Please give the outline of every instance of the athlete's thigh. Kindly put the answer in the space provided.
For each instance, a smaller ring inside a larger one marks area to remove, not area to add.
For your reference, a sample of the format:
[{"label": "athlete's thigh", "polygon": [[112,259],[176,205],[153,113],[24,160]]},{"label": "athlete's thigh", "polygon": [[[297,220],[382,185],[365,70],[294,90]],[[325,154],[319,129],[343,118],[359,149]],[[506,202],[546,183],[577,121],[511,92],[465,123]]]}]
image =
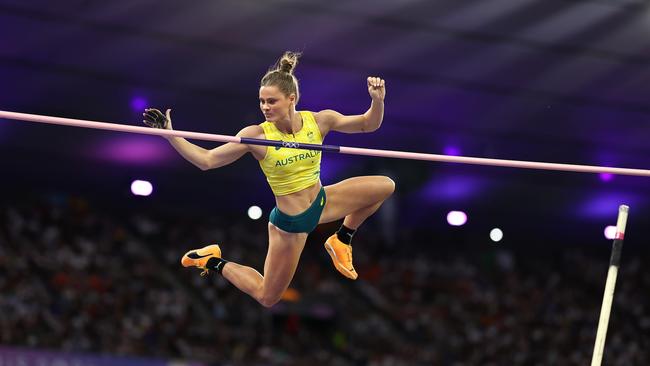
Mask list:
[{"label": "athlete's thigh", "polygon": [[286,233],[269,223],[269,245],[264,267],[264,293],[271,297],[279,296],[286,290],[294,275],[303,249],[307,238],[308,233]]},{"label": "athlete's thigh", "polygon": [[382,176],[362,176],[347,179],[335,184],[324,187],[327,199],[319,223],[325,223],[338,220],[357,210],[367,207],[380,201],[386,198],[387,184],[392,184],[389,178]]}]

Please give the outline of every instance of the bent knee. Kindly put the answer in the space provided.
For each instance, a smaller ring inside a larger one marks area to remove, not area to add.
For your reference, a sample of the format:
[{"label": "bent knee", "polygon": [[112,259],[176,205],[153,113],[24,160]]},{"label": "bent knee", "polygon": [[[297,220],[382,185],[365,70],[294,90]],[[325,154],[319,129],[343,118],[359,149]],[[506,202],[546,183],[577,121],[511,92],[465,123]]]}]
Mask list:
[{"label": "bent knee", "polygon": [[261,305],[267,308],[269,308],[275,305],[276,304],[280,301],[280,298],[278,297],[274,297],[272,298],[260,298],[258,301]]},{"label": "bent knee", "polygon": [[381,182],[382,190],[385,194],[386,198],[393,194],[395,190],[395,185],[396,187],[394,180],[387,176],[381,176]]}]

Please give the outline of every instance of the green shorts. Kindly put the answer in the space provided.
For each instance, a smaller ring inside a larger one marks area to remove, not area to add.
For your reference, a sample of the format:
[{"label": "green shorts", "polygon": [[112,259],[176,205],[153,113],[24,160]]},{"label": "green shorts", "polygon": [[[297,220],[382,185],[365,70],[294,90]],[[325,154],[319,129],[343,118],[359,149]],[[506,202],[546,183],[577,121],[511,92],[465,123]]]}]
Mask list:
[{"label": "green shorts", "polygon": [[309,233],[315,229],[318,224],[326,202],[326,197],[324,188],[321,188],[316,198],[309,208],[300,214],[294,216],[288,215],[282,212],[276,207],[270,213],[269,221],[274,225],[284,231],[292,233]]}]

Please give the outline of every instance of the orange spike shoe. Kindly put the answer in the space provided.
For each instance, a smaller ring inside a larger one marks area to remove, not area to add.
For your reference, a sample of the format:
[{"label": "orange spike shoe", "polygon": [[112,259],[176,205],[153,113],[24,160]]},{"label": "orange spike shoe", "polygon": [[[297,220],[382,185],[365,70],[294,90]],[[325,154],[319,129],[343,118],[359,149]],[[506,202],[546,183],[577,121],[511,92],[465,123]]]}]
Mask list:
[{"label": "orange spike shoe", "polygon": [[358,275],[355,270],[352,263],[352,246],[345,244],[339,240],[336,234],[334,234],[327,239],[324,246],[331,258],[335,267],[341,274],[350,279],[355,280],[357,279]]},{"label": "orange spike shoe", "polygon": [[203,269],[201,276],[207,275],[209,271],[206,267],[208,260],[213,257],[221,258],[221,251],[219,245],[213,244],[204,247],[200,249],[194,249],[189,251],[183,256],[181,260],[181,264],[185,267],[191,267],[193,266],[198,268]]}]

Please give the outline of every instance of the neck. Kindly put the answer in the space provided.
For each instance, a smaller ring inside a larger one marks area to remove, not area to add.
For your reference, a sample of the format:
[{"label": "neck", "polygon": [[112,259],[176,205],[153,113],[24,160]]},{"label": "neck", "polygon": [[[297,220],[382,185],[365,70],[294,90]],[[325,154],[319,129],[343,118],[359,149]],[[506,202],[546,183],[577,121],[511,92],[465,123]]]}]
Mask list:
[{"label": "neck", "polygon": [[294,133],[299,131],[302,127],[302,119],[299,113],[298,113],[292,108],[286,118],[275,122],[276,127],[282,132],[287,133]]}]

